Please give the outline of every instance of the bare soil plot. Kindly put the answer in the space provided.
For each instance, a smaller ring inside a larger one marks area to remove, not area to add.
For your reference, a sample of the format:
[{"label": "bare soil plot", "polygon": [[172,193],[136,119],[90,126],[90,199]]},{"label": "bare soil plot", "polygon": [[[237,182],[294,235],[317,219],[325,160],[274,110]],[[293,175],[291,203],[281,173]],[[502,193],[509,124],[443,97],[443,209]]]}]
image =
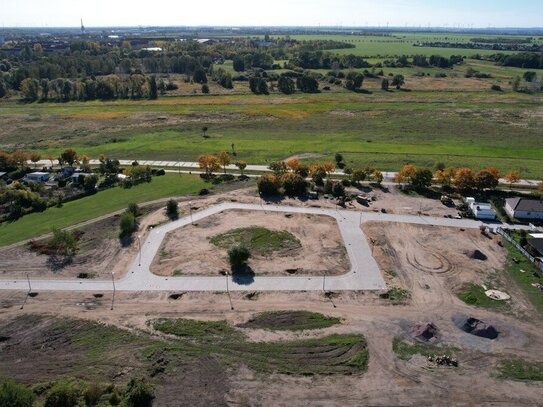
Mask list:
[{"label": "bare soil plot", "polygon": [[205,218],[196,225],[178,229],[167,235],[151,267],[153,273],[164,276],[179,275],[216,275],[230,269],[227,258],[227,250],[210,243],[212,238],[239,228],[260,227],[279,232],[285,231],[293,235],[300,243],[302,247],[287,247],[266,255],[254,253],[249,261],[249,265],[257,275],[337,275],[345,274],[351,266],[335,219],[324,216],[297,214],[272,213],[256,211],[225,211],[225,212]]}]

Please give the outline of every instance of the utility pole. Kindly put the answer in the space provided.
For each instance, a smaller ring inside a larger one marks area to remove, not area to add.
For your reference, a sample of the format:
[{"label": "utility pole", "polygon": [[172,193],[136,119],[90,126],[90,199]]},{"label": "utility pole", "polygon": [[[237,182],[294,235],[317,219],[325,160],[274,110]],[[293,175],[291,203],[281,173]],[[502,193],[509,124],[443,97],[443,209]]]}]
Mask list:
[{"label": "utility pole", "polygon": [[139,247],[139,262],[138,266],[142,267],[141,266],[142,250],[141,242],[140,237],[140,235],[137,236]]},{"label": "utility pole", "polygon": [[116,290],[114,276],[114,272],[111,272],[112,279],[113,291],[112,302],[111,306],[111,310],[115,309],[114,308],[114,303]]}]

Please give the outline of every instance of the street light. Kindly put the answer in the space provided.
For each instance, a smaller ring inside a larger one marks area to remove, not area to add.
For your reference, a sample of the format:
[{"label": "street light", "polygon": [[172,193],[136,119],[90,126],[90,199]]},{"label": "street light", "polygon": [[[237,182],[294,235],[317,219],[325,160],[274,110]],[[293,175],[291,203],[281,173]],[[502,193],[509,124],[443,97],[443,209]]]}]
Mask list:
[{"label": "street light", "polygon": [[115,309],[114,308],[114,302],[116,290],[114,276],[114,272],[111,272],[112,279],[113,291],[112,302],[111,306],[111,310]]},{"label": "street light", "polygon": [[192,202],[189,202],[189,214],[190,212],[191,225],[193,225],[192,207]]},{"label": "street light", "polygon": [[231,310],[235,310],[234,309],[230,293],[229,288],[229,274],[227,270],[225,274],[226,280],[226,285],[227,293],[229,300],[231,308]]},{"label": "street light", "polygon": [[139,262],[138,266],[142,267],[141,266],[142,250],[141,242],[140,238],[142,237],[139,235],[137,235],[138,242],[139,248]]}]

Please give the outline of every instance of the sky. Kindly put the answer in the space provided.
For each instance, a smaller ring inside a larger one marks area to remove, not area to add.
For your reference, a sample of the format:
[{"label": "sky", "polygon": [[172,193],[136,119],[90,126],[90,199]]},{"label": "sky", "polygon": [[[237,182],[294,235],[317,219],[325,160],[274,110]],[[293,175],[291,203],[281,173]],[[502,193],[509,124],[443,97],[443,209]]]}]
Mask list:
[{"label": "sky", "polygon": [[117,26],[233,26],[377,26],[416,27],[420,26],[445,27],[543,27],[543,0],[305,0],[273,0],[268,2],[259,0],[159,0],[145,2],[132,0],[0,0],[0,27],[70,27],[79,26],[81,17],[86,27]]}]

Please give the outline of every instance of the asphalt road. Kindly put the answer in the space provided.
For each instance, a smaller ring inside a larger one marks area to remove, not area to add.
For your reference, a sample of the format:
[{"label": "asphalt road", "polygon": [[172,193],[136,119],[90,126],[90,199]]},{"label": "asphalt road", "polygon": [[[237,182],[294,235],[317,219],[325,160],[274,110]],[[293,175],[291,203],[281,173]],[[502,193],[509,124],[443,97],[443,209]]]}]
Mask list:
[{"label": "asphalt road", "polygon": [[[313,208],[233,203],[227,202],[196,212],[175,221],[153,229],[141,244],[141,263],[139,252],[130,265],[127,275],[121,279],[101,280],[58,280],[34,279],[30,281],[32,291],[79,291],[106,292],[115,290],[132,292],[145,291],[279,291],[304,291],[379,290],[386,289],[386,285],[360,226],[363,223],[370,221],[395,222],[441,226],[456,228],[479,228],[482,223],[474,220],[441,218],[407,215],[400,215],[321,208]],[[166,234],[171,231],[197,221],[206,217],[230,209],[261,211],[269,211],[291,213],[304,213],[330,216],[336,219],[351,263],[351,270],[342,276],[271,277],[236,278],[230,275],[222,276],[196,276],[164,277],[151,274],[150,266]],[[29,290],[29,281],[25,279],[1,279],[0,290]]]}]

